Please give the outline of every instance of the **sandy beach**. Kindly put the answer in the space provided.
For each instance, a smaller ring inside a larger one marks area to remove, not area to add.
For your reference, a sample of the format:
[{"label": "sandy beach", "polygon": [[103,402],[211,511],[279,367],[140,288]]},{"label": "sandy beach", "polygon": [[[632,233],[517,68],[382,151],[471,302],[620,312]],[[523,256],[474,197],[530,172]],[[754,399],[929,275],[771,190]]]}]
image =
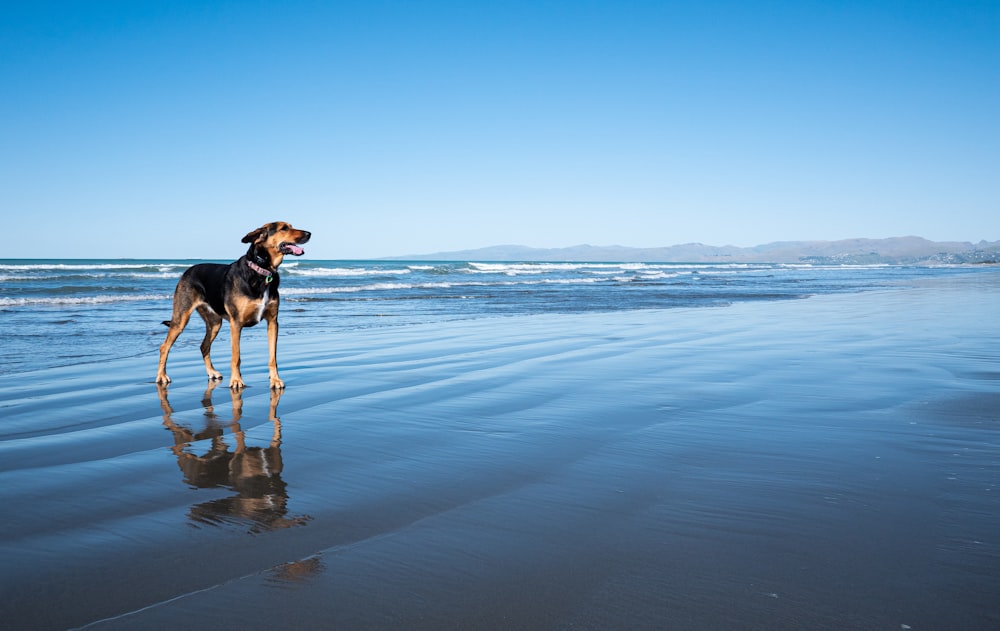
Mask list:
[{"label": "sandy beach", "polygon": [[[997,629],[1000,617],[1000,272],[889,290],[707,308],[501,317],[345,332],[337,335],[283,337],[278,347],[285,392],[268,392],[263,329],[243,336],[244,393],[207,387],[200,357],[190,346],[171,355],[169,389],[154,385],[155,354],[0,376],[1,618],[8,629],[258,628],[345,629]],[[228,341],[222,340],[215,364],[228,364]]]}]

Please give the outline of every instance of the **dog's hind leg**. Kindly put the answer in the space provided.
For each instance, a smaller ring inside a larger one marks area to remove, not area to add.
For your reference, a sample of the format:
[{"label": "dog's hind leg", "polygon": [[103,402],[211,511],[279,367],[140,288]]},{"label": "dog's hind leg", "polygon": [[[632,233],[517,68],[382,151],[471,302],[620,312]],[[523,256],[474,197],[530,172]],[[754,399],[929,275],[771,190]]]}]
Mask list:
[{"label": "dog's hind leg", "polygon": [[158,369],[156,380],[157,384],[165,385],[170,383],[171,379],[166,375],[166,365],[169,352],[172,346],[187,324],[193,311],[193,304],[182,308],[175,304],[173,316],[172,320],[165,323],[169,328],[165,341],[161,344]]},{"label": "dog's hind leg", "polygon": [[206,332],[200,347],[208,377],[212,381],[217,381],[223,379],[223,375],[217,370],[213,366],[210,355],[211,346],[213,342],[220,330],[223,318],[206,305],[202,304],[197,307],[198,312],[205,322],[206,328]]}]

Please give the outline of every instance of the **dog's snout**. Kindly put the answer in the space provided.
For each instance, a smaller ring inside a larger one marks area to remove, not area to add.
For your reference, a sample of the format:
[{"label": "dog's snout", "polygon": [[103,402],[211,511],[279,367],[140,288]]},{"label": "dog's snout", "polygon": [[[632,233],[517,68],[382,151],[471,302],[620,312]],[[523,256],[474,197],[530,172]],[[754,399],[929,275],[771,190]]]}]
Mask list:
[{"label": "dog's snout", "polygon": [[308,231],[303,230],[302,232],[302,236],[298,239],[298,243],[304,243],[308,242],[311,237],[311,233]]}]

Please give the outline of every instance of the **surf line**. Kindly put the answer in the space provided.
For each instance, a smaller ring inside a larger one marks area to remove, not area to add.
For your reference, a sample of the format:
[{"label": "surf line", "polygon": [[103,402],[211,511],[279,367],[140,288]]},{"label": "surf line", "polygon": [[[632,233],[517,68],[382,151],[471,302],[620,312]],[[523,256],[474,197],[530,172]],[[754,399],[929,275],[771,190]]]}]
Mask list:
[{"label": "surf line", "polygon": [[77,627],[73,627],[68,631],[77,631],[90,628],[105,623],[123,619],[135,615],[182,600],[189,597],[210,592],[215,590],[246,579],[262,576],[268,572],[272,571],[281,565],[259,571],[250,573],[246,575],[230,579],[221,583],[178,595],[168,599],[150,604],[135,610],[125,612],[112,616],[92,621],[81,626]]}]

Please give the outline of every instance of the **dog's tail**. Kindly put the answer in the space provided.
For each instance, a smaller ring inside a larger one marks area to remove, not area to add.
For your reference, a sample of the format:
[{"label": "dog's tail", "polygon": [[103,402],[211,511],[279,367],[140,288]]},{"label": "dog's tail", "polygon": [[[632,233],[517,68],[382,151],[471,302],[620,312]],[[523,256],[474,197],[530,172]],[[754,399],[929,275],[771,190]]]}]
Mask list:
[{"label": "dog's tail", "polygon": [[162,324],[168,327],[171,327],[173,323],[172,324],[172,320],[168,320],[166,321],[162,321]]}]

